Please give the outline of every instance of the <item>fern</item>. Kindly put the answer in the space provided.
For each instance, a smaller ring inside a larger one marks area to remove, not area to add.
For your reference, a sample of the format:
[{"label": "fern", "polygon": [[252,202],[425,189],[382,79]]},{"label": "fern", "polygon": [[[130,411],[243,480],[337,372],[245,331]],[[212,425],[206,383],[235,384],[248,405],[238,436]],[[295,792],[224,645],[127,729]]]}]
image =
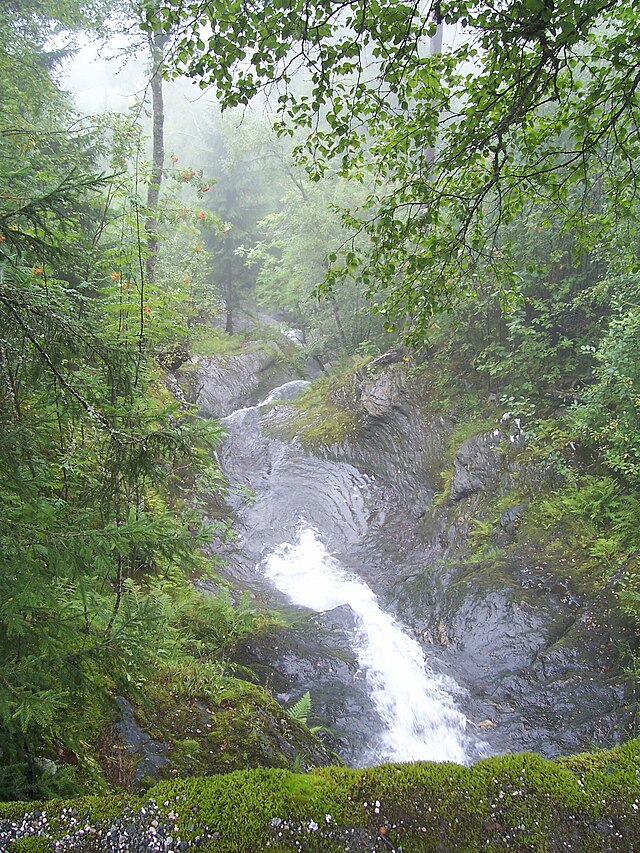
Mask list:
[{"label": "fern", "polygon": [[306,726],[308,718],[311,712],[312,706],[312,702],[309,690],[308,691],[289,708],[287,710],[288,715],[297,722],[298,722]]}]

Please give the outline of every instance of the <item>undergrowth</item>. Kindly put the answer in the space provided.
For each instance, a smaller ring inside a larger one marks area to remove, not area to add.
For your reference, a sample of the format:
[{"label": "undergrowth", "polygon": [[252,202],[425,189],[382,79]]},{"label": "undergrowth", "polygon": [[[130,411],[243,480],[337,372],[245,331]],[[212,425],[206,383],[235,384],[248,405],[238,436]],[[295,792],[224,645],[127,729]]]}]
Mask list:
[{"label": "undergrowth", "polygon": [[245,343],[245,336],[241,334],[230,335],[220,328],[212,326],[197,326],[190,333],[190,349],[192,353],[203,356],[224,355],[236,355],[241,352]]}]

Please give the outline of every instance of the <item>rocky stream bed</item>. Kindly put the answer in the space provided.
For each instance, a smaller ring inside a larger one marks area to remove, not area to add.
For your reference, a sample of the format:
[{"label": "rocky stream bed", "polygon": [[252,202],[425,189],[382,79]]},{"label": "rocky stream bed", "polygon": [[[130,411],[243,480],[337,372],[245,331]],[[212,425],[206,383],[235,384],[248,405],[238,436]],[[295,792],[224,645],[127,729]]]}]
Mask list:
[{"label": "rocky stream bed", "polygon": [[[251,667],[281,702],[288,704],[308,690],[313,698],[314,720],[328,729],[323,738],[348,764],[370,764],[385,759],[410,760],[402,750],[396,755],[374,734],[384,727],[371,690],[398,692],[388,703],[415,705],[416,695],[391,679],[397,665],[388,660],[382,668],[357,653],[363,618],[348,600],[307,601],[303,606],[266,577],[273,555],[300,551],[303,531],[310,530],[329,561],[368,586],[383,612],[395,618],[421,650],[435,687],[448,695],[436,715],[459,713],[465,718],[451,757],[471,761],[482,755],[527,750],[549,756],[609,745],[629,735],[634,723],[634,697],[619,652],[623,629],[612,623],[608,591],[589,597],[573,589],[561,556],[546,554],[544,536],[520,526],[528,505],[508,500],[522,488],[550,489],[547,476],[527,459],[525,431],[518,420],[498,411],[495,426],[467,439],[451,453],[453,420],[424,406],[429,389],[409,378],[404,364],[385,365],[358,373],[346,402],[357,415],[357,429],[340,440],[308,447],[303,434],[291,437],[290,422],[295,416],[293,401],[307,386],[298,379],[265,394],[265,374],[273,376],[268,358],[256,369],[256,354],[226,362],[223,398],[215,395],[221,366],[204,359],[198,367],[201,414],[222,416],[230,433],[221,458],[230,481],[241,488],[232,502],[241,534],[227,569],[233,580],[271,603],[294,609],[296,624],[263,642],[250,642],[239,650],[238,661]],[[473,539],[478,520],[493,518],[490,557],[473,555]],[[424,748],[414,758],[443,757]],[[302,571],[313,554],[297,554]],[[432,735],[442,738],[436,719]]]}]

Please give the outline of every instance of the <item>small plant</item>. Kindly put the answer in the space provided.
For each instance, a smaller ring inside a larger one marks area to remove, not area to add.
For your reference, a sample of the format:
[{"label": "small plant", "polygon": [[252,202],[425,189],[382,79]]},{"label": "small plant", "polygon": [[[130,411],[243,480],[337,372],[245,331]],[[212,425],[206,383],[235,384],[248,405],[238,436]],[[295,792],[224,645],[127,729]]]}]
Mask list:
[{"label": "small plant", "polygon": [[511,394],[505,394],[500,396],[501,403],[511,411],[515,415],[520,418],[531,419],[535,417],[536,413],[536,404],[530,399],[521,395],[515,396]]},{"label": "small plant", "polygon": [[312,699],[308,690],[291,707],[287,709],[288,716],[297,722],[307,727],[314,734],[327,729],[324,726],[320,725],[309,726],[308,720],[312,710]]},{"label": "small plant", "polygon": [[312,704],[311,696],[309,691],[307,691],[289,708],[287,710],[288,715],[297,722],[307,725],[308,717],[311,712]]},{"label": "small plant", "polygon": [[471,542],[476,548],[488,542],[491,535],[494,531],[494,524],[491,520],[475,518],[472,521],[472,529],[469,537]]}]

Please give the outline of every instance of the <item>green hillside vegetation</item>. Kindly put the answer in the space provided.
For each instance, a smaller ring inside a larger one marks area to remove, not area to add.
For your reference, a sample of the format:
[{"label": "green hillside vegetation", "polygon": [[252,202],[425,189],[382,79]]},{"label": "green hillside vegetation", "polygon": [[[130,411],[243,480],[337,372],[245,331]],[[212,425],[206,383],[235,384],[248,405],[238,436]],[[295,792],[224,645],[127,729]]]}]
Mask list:
[{"label": "green hillside vegetation", "polygon": [[[365,420],[358,403],[357,372],[378,354],[397,348],[409,381],[422,388],[424,413],[443,413],[453,422],[449,462],[465,440],[488,429],[504,411],[521,420],[527,438],[522,453],[545,483],[521,481],[480,503],[468,544],[469,574],[481,585],[501,577],[496,532],[504,508],[524,500],[521,534],[581,596],[611,593],[625,637],[628,671],[637,674],[640,627],[640,246],[638,193],[639,13],[633,0],[508,0],[503,3],[338,2],[275,4],[76,2],[11,0],[0,22],[0,800],[0,850],[100,850],[112,823],[124,849],[157,819],[178,849],[224,850],[344,849],[593,851],[638,849],[639,745],[634,739],[609,751],[548,761],[529,754],[486,759],[471,768],[427,763],[356,770],[317,766],[338,761],[315,736],[232,663],[236,646],[250,637],[267,635],[279,618],[221,581],[221,551],[234,533],[218,456],[225,430],[170,390],[169,372],[192,370],[191,356],[237,356],[258,333],[276,353],[279,323],[300,329],[298,362],[323,375],[292,405],[291,419],[272,422],[273,433],[314,451],[356,437]],[[152,157],[140,103],[124,114],[81,117],[58,81],[68,38],[123,19],[138,48],[148,51],[154,91]],[[166,102],[166,130],[158,96],[163,71],[214,85],[226,113],[209,105],[199,123]],[[118,696],[169,760],[153,778],[136,775],[137,760],[120,736]],[[426,49],[442,22],[475,33],[448,53]],[[276,137],[265,118],[244,109],[269,80],[278,113]],[[447,506],[452,466],[442,470],[438,507]],[[307,65],[307,82],[294,76],[298,65]],[[178,152],[187,128],[193,147]],[[213,578],[214,594],[198,585]]]}]

